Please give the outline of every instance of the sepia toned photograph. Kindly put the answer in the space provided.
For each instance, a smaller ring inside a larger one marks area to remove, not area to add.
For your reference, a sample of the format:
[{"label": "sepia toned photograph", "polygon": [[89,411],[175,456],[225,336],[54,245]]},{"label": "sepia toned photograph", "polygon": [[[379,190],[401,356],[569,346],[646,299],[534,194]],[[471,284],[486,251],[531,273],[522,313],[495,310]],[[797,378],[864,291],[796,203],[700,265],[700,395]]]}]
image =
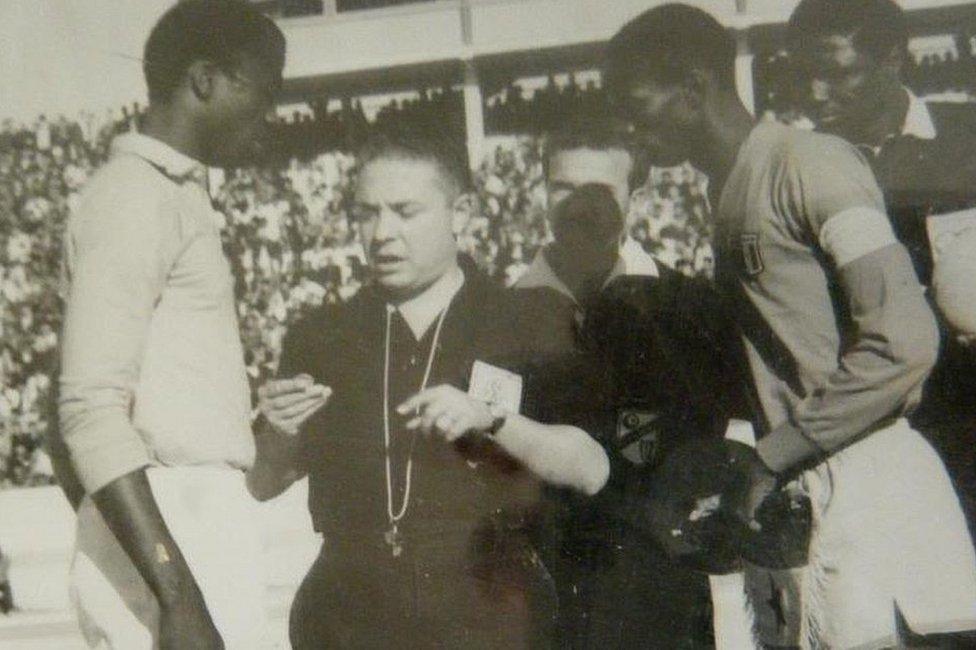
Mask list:
[{"label": "sepia toned photograph", "polygon": [[976,1],[951,0],[0,0],[0,650],[693,650],[976,650]]}]

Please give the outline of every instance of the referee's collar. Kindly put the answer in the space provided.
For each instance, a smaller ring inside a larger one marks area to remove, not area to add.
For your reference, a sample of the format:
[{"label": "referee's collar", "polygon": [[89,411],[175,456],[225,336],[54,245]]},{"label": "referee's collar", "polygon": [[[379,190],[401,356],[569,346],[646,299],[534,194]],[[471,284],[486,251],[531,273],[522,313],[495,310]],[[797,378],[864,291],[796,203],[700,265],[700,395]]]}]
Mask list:
[{"label": "referee's collar", "polygon": [[207,167],[202,163],[178,151],[174,148],[158,139],[139,133],[133,132],[119,136],[113,140],[112,147],[113,154],[132,154],[144,159],[174,181],[181,183],[189,180],[207,187]]},{"label": "referee's collar", "polygon": [[438,317],[448,306],[460,290],[465,282],[465,275],[460,268],[456,267],[442,276],[420,294],[395,306],[408,325],[416,340],[420,340]]}]

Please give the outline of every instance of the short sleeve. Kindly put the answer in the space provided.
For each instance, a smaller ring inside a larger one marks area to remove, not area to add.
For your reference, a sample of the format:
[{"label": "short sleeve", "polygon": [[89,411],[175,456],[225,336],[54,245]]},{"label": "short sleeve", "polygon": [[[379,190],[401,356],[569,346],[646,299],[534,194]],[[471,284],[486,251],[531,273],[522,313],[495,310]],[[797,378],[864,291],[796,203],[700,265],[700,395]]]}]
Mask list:
[{"label": "short sleeve", "polygon": [[787,222],[799,221],[794,224],[808,233],[834,262],[838,268],[897,241],[887,215],[883,196],[869,163],[856,148],[839,138],[817,134],[801,133],[785,141],[776,180],[775,197],[780,213],[787,217]]}]

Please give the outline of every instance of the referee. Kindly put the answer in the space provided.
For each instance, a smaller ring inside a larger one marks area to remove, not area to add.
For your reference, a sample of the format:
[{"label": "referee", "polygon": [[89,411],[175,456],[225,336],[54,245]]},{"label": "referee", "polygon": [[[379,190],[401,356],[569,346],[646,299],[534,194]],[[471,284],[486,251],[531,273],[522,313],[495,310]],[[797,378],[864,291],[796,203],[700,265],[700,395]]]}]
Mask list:
[{"label": "referee", "polygon": [[529,539],[538,514],[540,480],[587,494],[597,493],[606,481],[608,465],[604,450],[579,428],[540,424],[528,418],[542,398],[533,389],[538,372],[525,350],[548,329],[541,313],[535,323],[520,318],[507,294],[459,259],[455,236],[473,209],[466,155],[443,137],[423,128],[374,137],[358,154],[359,174],[352,210],[367,248],[371,282],[346,304],[319,312],[292,328],[286,339],[278,380],[261,389],[261,407],[268,423],[258,441],[258,461],[248,480],[256,496],[269,499],[306,472],[310,481],[309,506],[315,529],[324,535],[324,547],[300,588],[291,612],[291,641],[296,648],[357,647],[521,648],[550,646],[556,604],[551,577]]}]

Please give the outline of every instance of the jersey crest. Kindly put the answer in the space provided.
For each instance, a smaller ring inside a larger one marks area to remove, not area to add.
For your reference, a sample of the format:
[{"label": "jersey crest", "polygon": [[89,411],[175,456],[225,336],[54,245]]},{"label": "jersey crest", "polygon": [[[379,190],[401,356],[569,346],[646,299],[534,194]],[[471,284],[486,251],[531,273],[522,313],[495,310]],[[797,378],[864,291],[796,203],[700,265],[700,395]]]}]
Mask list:
[{"label": "jersey crest", "polygon": [[658,414],[639,409],[625,408],[618,411],[617,430],[617,448],[622,456],[635,465],[641,466],[655,463],[659,460],[660,438],[656,425]]},{"label": "jersey crest", "polygon": [[757,233],[745,233],[739,236],[739,244],[742,256],[743,268],[748,275],[754,277],[760,275],[765,269],[760,243],[760,235]]}]

